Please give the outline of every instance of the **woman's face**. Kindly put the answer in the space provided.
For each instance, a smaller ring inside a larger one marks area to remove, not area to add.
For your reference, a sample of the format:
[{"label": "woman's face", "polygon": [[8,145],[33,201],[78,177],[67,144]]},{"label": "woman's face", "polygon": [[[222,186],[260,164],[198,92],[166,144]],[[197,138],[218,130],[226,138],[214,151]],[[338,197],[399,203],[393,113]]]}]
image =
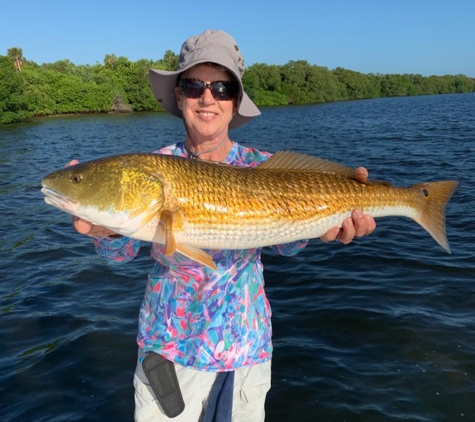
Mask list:
[{"label": "woman's face", "polygon": [[[227,135],[229,124],[237,110],[236,107],[236,100],[219,101],[215,99],[209,88],[205,89],[204,94],[199,98],[189,98],[180,93],[180,89],[175,87],[178,107],[182,112],[187,130],[192,140],[198,140],[204,138],[211,140],[215,138],[222,139],[223,135]],[[200,80],[209,83],[217,81],[231,81],[234,79],[227,72],[213,66],[204,64],[195,66],[183,73],[182,78],[191,78]]]}]

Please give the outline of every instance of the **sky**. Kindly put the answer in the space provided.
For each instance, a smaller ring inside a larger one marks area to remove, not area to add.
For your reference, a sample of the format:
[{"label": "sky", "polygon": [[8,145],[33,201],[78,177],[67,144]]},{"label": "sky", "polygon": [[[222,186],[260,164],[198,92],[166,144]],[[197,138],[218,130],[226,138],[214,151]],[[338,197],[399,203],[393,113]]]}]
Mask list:
[{"label": "sky", "polygon": [[282,65],[292,60],[305,60],[311,64],[333,69],[340,67],[364,73],[404,73],[428,75],[464,74],[475,78],[475,0],[263,0],[219,1],[209,0],[202,2],[186,0],[168,1],[80,0],[24,0],[2,2],[0,9],[0,55],[5,55],[10,47],[22,47],[24,57],[39,64],[67,59],[77,65],[102,63],[106,54],[126,57],[132,61],[143,59],[159,60],[167,49],[178,54],[185,39],[209,29],[222,29],[234,37],[242,52],[247,66],[257,63]]}]

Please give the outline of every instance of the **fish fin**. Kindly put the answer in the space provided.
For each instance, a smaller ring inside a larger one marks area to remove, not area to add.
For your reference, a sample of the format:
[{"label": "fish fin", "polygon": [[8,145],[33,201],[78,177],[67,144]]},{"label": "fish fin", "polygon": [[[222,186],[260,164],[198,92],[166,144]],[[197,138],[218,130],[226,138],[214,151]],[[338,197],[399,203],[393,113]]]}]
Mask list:
[{"label": "fish fin", "polygon": [[160,224],[162,224],[164,228],[165,234],[165,243],[164,252],[165,256],[169,256],[173,254],[176,250],[176,244],[175,239],[172,228],[173,222],[173,214],[170,210],[166,210],[162,212],[160,219]]},{"label": "fish fin", "polygon": [[288,151],[278,151],[267,160],[258,166],[257,169],[303,170],[326,173],[343,175],[363,183],[367,181],[366,177],[360,172],[353,168],[321,158],[299,153]]},{"label": "fish fin", "polygon": [[449,253],[451,253],[446,234],[445,219],[445,208],[453,194],[459,185],[459,181],[437,181],[439,182],[418,183],[410,187],[419,190],[423,196],[423,206],[419,216],[414,219],[431,234],[434,239]]},{"label": "fish fin", "polygon": [[185,256],[213,270],[217,271],[217,268],[212,258],[209,254],[198,248],[192,246],[179,244],[176,246],[176,250]]},{"label": "fish fin", "polygon": [[188,245],[176,244],[175,238],[172,230],[174,213],[168,210],[162,212],[160,219],[160,223],[164,228],[164,236],[165,240],[164,251],[165,256],[169,256],[177,252],[178,252],[199,263],[216,271],[218,270],[212,258],[209,254],[198,248]]}]

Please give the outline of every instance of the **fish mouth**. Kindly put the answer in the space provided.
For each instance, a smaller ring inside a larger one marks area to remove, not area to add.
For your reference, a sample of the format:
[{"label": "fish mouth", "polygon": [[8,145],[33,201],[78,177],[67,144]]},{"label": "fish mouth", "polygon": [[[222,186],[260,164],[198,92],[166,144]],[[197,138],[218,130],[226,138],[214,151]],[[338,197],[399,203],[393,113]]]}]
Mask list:
[{"label": "fish mouth", "polygon": [[44,199],[46,203],[66,212],[73,214],[77,209],[79,205],[77,201],[53,189],[44,186],[40,191],[45,195]]}]

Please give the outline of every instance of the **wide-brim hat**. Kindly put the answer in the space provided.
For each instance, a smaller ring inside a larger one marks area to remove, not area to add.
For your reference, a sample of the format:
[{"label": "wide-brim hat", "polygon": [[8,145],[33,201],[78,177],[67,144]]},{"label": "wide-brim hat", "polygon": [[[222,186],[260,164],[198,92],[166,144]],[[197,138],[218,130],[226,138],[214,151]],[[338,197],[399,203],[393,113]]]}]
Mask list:
[{"label": "wide-brim hat", "polygon": [[245,68],[242,56],[235,40],[226,32],[219,30],[208,30],[199,35],[191,37],[183,43],[180,54],[178,71],[169,71],[154,69],[149,70],[149,78],[152,91],[156,99],[163,108],[175,116],[183,118],[182,111],[178,108],[175,93],[175,88],[179,74],[196,65],[208,62],[214,63],[222,66],[229,70],[239,85],[239,92],[237,100],[237,113],[232,119],[229,125],[230,130],[246,123],[255,117],[261,114],[257,107],[243,90],[242,77]]}]

